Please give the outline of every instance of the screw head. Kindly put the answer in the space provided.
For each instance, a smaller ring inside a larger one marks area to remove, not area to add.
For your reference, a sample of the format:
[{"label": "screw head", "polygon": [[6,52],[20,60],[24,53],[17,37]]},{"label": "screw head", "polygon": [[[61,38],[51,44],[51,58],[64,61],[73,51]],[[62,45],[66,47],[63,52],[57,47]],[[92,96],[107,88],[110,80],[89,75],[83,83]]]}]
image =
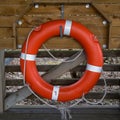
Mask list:
[{"label": "screw head", "polygon": [[85,6],[87,9],[90,8],[90,4],[86,4]]},{"label": "screw head", "polygon": [[20,20],[18,20],[17,23],[18,25],[22,25],[22,21]]},{"label": "screw head", "polygon": [[102,47],[104,48],[102,49],[104,49],[108,48],[107,47],[106,43],[105,45],[104,43]]},{"label": "screw head", "polygon": [[34,3],[34,8],[37,8],[35,9],[39,8],[39,4],[37,2],[35,5]]},{"label": "screw head", "polygon": [[107,25],[107,21],[105,20],[101,23],[103,23],[103,25]]}]

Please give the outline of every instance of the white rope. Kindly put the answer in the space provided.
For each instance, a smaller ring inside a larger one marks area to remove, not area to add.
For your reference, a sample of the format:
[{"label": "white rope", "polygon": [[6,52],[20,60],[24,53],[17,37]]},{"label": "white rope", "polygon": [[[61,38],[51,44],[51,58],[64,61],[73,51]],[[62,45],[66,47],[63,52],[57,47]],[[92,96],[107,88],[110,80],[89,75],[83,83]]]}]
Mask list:
[{"label": "white rope", "polygon": [[[55,61],[59,61],[59,59],[53,55],[47,47],[43,44],[42,47],[43,45],[43,47],[48,53]],[[61,62],[67,62],[65,63],[69,62],[73,62],[82,54],[83,50],[78,54],[78,55],[71,60],[64,60]]]},{"label": "white rope", "polygon": [[101,104],[105,98],[107,93],[107,85],[106,80],[107,79],[103,78],[104,84],[104,93],[102,97],[99,101],[95,102],[92,102],[86,99],[85,96],[84,94],[83,96],[83,100],[88,104],[94,105]]}]

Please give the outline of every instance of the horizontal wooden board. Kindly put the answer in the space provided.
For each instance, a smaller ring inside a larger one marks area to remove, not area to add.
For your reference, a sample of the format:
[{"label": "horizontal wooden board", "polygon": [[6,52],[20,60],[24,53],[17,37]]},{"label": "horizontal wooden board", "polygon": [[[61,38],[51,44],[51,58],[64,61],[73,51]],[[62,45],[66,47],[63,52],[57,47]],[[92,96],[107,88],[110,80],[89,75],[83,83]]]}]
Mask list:
[{"label": "horizontal wooden board", "polygon": [[[99,92],[90,92],[84,96],[88,99],[101,99],[103,97],[104,91],[103,92],[101,91]],[[119,99],[119,92],[117,91],[115,92],[107,92],[106,97],[105,95],[105,99]],[[26,99],[34,99],[37,97],[33,95],[33,94],[31,95]],[[8,96],[13,93],[11,92],[7,92],[6,95]]]},{"label": "horizontal wooden board", "polygon": [[[100,37],[101,35],[102,38],[106,38],[108,33],[108,29],[107,31],[106,27],[102,26],[99,27],[91,25],[86,25],[87,28],[97,36]],[[32,29],[33,28],[19,28],[17,29],[18,39],[22,37],[23,38],[24,36],[24,40],[26,38],[28,34]],[[117,34],[118,34],[118,33],[117,32]]]},{"label": "horizontal wooden board", "polygon": [[13,37],[13,31],[12,27],[8,27],[10,28],[0,28],[0,38],[3,39],[8,39],[12,37]]},{"label": "horizontal wooden board", "polygon": [[[66,49],[64,48],[68,49],[75,48],[80,48],[80,46],[78,42],[76,42],[76,40],[71,39],[73,38],[67,37],[63,37],[62,39],[59,37],[55,37],[51,39],[50,39],[45,43],[46,47],[51,49],[54,48],[54,49],[56,48],[61,49],[59,48]],[[107,34],[107,29],[103,26],[100,27],[100,29],[95,26],[94,27],[91,25],[87,25],[87,29],[88,27],[98,38],[102,47],[103,44],[106,44],[107,35],[108,33]],[[17,31],[17,42],[19,46],[19,44],[22,45],[25,40],[26,40],[29,33],[32,29],[33,28],[18,28]]]},{"label": "horizontal wooden board", "polygon": [[[100,9],[106,14],[106,16],[120,15],[120,4],[96,4],[99,8]],[[106,0],[106,1],[107,1],[108,0]]]},{"label": "horizontal wooden board", "polygon": [[70,15],[68,14],[73,15],[87,15],[85,14],[90,15],[98,15],[98,13],[91,5],[90,8],[86,8],[85,4],[79,5],[80,4],[76,5],[65,5],[64,8],[64,14],[66,15]]},{"label": "horizontal wooden board", "polygon": [[6,49],[4,48],[9,49],[14,48],[14,44],[13,44],[15,39],[13,38],[6,38],[8,39],[4,38],[0,38],[0,49]]},{"label": "horizontal wooden board", "polygon": [[[82,51],[80,50],[50,50],[51,53],[55,56],[59,58],[68,57],[69,57],[78,52],[78,51]],[[19,58],[21,51],[19,50],[9,50],[5,51],[5,58]],[[120,51],[120,48],[119,50],[103,50],[103,56],[106,57],[120,57],[120,53],[119,55]],[[45,57],[50,57],[50,56],[47,51],[43,50],[40,50],[37,55],[38,59],[40,56],[40,58]]]},{"label": "horizontal wooden board", "polygon": [[0,5],[7,5],[5,4],[14,5],[20,4],[18,5],[22,4],[20,5],[24,4],[22,5],[27,4],[28,4],[32,2],[32,0],[3,0],[5,1],[1,0],[0,3]]},{"label": "horizontal wooden board", "polygon": [[[105,0],[107,1],[103,0],[73,0],[75,1],[71,0],[67,1],[69,0],[51,0],[53,1],[49,0],[39,0],[41,1],[37,0],[34,0],[34,2],[40,2],[42,4],[48,4],[46,3],[52,4],[56,4],[54,3],[59,4],[63,4],[61,3],[65,4],[69,4],[67,3],[72,4],[74,4],[77,3],[75,4],[80,3],[87,3],[91,2],[98,3],[120,3],[120,1],[118,0],[113,0],[115,1],[111,0]],[[13,0],[9,1],[10,0],[3,0],[5,1],[0,1],[0,4],[8,4],[12,5],[17,4],[28,4],[32,2],[32,0],[16,0],[18,1]]]},{"label": "horizontal wooden board", "polygon": [[16,17],[14,16],[0,16],[0,28],[8,27],[12,27],[14,25],[12,24],[16,22]]},{"label": "horizontal wooden board", "polygon": [[26,15],[30,15],[31,14],[36,15],[34,14],[47,15],[53,15],[60,14],[61,7],[60,9],[60,7],[62,6],[58,5],[40,5],[39,8],[36,9],[36,7],[35,9],[33,5],[32,9],[28,10],[30,11],[26,13]]},{"label": "horizontal wooden board", "polygon": [[[0,118],[3,120],[8,120],[8,118],[14,120],[34,120],[38,119],[45,120],[53,120],[53,119],[57,120],[61,120],[61,116],[60,112],[56,109],[48,107],[41,106],[37,108],[33,106],[34,107],[25,106],[27,107],[16,107],[12,108],[5,112],[1,114],[0,113]],[[120,116],[119,111],[119,107],[112,107],[114,106],[106,107],[105,106],[103,107],[100,105],[96,106],[98,107],[94,106],[91,107],[87,106],[85,107],[81,106],[77,107],[79,106],[72,108],[70,108],[72,117],[72,119],[77,120],[102,120],[100,119],[106,120],[110,119],[111,120],[119,120]]]},{"label": "horizontal wooden board", "polygon": [[112,22],[112,26],[114,27],[115,26],[120,28],[120,16],[117,16],[115,15],[111,17],[110,18]]},{"label": "horizontal wooden board", "polygon": [[[101,99],[103,96],[104,92],[90,92],[86,95],[85,95],[87,99]],[[105,95],[105,99],[119,99],[119,92],[107,92],[106,97]],[[29,99],[34,99],[35,97],[36,96],[32,95],[27,98]],[[10,94],[12,93],[7,93]]]},{"label": "horizontal wooden board", "polygon": [[109,3],[114,4],[120,3],[120,1],[118,0],[92,0],[92,2],[97,3],[106,4],[104,3],[108,3],[111,4]]},{"label": "horizontal wooden board", "polygon": [[[37,26],[43,23],[53,20],[60,19],[61,17],[61,15],[59,14],[53,15],[55,14],[46,14],[48,15],[42,14],[44,15],[39,14],[37,15],[33,15],[35,16],[31,15],[27,16],[25,15],[22,20],[23,24],[20,26],[18,25],[17,27],[32,27]],[[81,23],[86,26],[92,25],[95,26],[99,27],[102,26],[105,28],[109,25],[103,25],[103,23],[104,19],[102,17],[96,16],[89,16],[85,15],[81,16],[77,15],[64,15],[64,19],[66,19],[76,21]]]},{"label": "horizontal wooden board", "polygon": [[[44,45],[45,45],[47,49],[80,49],[81,47],[81,45],[75,40],[71,38],[63,37],[64,38],[57,37],[53,37],[55,38],[52,38],[45,42]],[[19,38],[17,42],[19,44],[17,45],[23,46],[21,45],[25,42],[26,38],[24,37],[20,37],[22,38]],[[103,44],[107,45],[106,40],[105,38],[100,38],[102,37],[98,38],[101,46],[102,48]]]},{"label": "horizontal wooden board", "polygon": [[[0,4],[0,16],[12,16],[17,15],[15,16],[19,15],[24,12],[24,11],[27,6],[28,5],[23,5],[19,4],[17,5],[3,4],[5,5]],[[8,11],[9,11],[9,12],[8,13]]]},{"label": "horizontal wooden board", "polygon": [[[90,2],[90,0],[73,0],[75,1],[69,0],[70,1],[66,0],[51,0],[53,1],[49,0],[44,0],[38,1],[40,0],[34,0],[34,2],[40,2],[42,4],[60,4],[64,3],[64,4],[69,3],[73,4],[71,3],[83,3]],[[6,0],[4,1],[0,1],[0,4],[11,4],[9,5],[14,4],[27,4],[32,3],[32,0],[26,0],[28,1],[24,0],[20,0],[14,1],[15,0],[8,1],[10,0]]]},{"label": "horizontal wooden board", "polygon": [[117,38],[113,38],[110,40],[109,47],[111,49],[117,48],[120,49],[120,38],[118,36]]},{"label": "horizontal wooden board", "polygon": [[[65,85],[69,85],[74,83],[78,81],[80,79],[78,78],[70,78],[72,79],[68,78],[69,79],[66,78],[64,79],[59,79],[51,80],[50,84],[51,83],[53,85],[63,85],[61,86]],[[6,79],[6,86],[23,86],[24,85],[23,80],[24,79]],[[120,83],[120,79],[107,79],[106,78],[107,86],[110,85],[110,86],[113,85],[119,85]],[[98,80],[98,81],[97,85],[104,86],[104,82],[103,79],[102,79]]]},{"label": "horizontal wooden board", "polygon": [[120,38],[120,27],[112,27],[111,32],[111,37],[114,37],[112,38],[116,37]]},{"label": "horizontal wooden board", "polygon": [[[118,65],[104,65],[103,68],[104,71],[115,71],[113,72],[117,71],[120,71],[120,66]],[[56,65],[37,65],[37,67],[38,71],[45,72],[46,70],[46,72],[52,68],[58,66]],[[21,71],[20,68],[20,66],[18,65],[12,66],[10,65],[5,67],[6,72],[17,72]],[[81,65],[76,67],[72,70],[70,71],[76,71],[74,72],[79,71],[85,71],[86,66],[85,65]]]}]

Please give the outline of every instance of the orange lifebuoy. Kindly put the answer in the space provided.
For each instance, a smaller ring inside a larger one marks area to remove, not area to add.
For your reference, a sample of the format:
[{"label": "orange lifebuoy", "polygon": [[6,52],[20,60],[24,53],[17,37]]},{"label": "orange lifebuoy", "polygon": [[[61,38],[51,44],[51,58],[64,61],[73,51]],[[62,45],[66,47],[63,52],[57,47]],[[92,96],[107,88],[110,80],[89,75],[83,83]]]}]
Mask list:
[{"label": "orange lifebuoy", "polygon": [[[88,93],[93,86],[95,85],[99,78],[102,70],[103,62],[103,58],[101,49],[98,41],[94,35],[85,27],[79,23],[75,22],[76,21],[62,20],[54,20],[41,25],[33,30],[30,35],[28,41],[23,44],[20,61],[21,67],[22,72],[24,72],[24,67],[26,67],[25,76],[26,83],[29,84],[30,88],[37,94],[45,98],[60,101],[64,101],[62,102],[73,100],[80,97],[84,94]],[[64,36],[65,35],[70,36],[77,40],[82,46],[84,49],[86,53],[87,59],[87,66],[83,76],[80,79],[80,80],[73,84],[68,86],[54,86],[48,83],[40,76],[36,67],[35,58],[39,48],[43,45],[42,44],[50,38],[56,36],[60,35],[60,26],[62,26]],[[27,44],[27,50],[25,53],[26,47]],[[26,64],[23,63],[27,62],[26,63]]]}]

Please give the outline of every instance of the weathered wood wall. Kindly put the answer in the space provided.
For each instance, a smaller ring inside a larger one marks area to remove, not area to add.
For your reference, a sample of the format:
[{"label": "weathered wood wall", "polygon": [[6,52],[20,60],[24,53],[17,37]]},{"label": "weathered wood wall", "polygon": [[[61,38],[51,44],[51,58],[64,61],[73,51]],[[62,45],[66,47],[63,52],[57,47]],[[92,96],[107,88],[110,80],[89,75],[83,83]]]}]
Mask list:
[{"label": "weathered wood wall", "polygon": [[[74,20],[83,24],[93,32],[98,38],[100,42],[102,47],[105,46],[110,49],[116,48],[120,48],[120,0],[67,0],[17,0],[1,0],[0,3],[0,49],[5,48],[13,48],[15,49],[21,47],[21,46],[27,37],[28,33],[30,32],[33,27],[37,26],[42,23],[52,20],[59,19],[63,18],[66,19]],[[62,38],[58,37],[47,41],[46,46],[49,48],[79,48],[80,46],[76,41],[71,38],[63,37],[62,41],[61,39]],[[39,8],[35,8],[34,5],[35,3],[39,3]],[[22,21],[21,25],[18,24],[18,21]],[[90,7],[86,9],[86,7],[89,3]],[[107,24],[103,24],[106,20]],[[63,9],[63,13],[62,15],[62,11]]]}]

